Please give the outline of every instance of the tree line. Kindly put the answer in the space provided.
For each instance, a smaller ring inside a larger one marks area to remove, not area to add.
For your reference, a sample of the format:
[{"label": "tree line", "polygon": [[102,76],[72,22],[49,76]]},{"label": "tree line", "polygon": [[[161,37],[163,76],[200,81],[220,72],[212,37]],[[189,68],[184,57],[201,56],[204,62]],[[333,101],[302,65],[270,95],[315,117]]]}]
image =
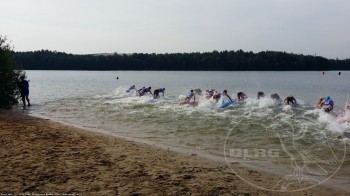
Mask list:
[{"label": "tree line", "polygon": [[12,58],[11,57],[13,49],[13,48],[7,41],[6,37],[0,35],[0,108],[10,108],[13,104],[17,103],[17,100],[20,96],[19,81],[19,77],[22,75],[26,76],[25,75],[21,68],[14,63]]},{"label": "tree line", "polygon": [[350,59],[341,60],[335,59],[328,59],[320,56],[306,55],[272,51],[265,51],[257,53],[250,52],[246,52],[242,50],[234,51],[216,51],[200,53],[199,52],[187,53],[177,53],[153,54],[144,53],[122,54],[115,53],[113,54],[102,54],[78,55],[61,52],[44,50],[39,51],[23,52],[13,52],[13,61],[20,65],[26,70],[192,70],[215,71],[303,71],[350,70]]}]

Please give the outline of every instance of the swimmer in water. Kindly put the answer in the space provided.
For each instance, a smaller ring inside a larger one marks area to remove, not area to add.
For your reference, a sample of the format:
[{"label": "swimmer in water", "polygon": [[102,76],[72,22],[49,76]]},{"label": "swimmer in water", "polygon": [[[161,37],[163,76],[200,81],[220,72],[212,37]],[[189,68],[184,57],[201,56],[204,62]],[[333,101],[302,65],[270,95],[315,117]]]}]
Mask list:
[{"label": "swimmer in water", "polygon": [[149,94],[153,95],[151,91],[151,87],[147,87],[149,88],[143,88],[139,93],[139,95],[140,97],[146,94],[147,93],[151,93]]},{"label": "swimmer in water", "polygon": [[323,99],[323,103],[322,107],[324,110],[324,111],[328,113],[332,111],[334,106],[334,104],[333,100],[330,99],[330,96],[326,96],[324,100]]},{"label": "swimmer in water", "polygon": [[194,100],[195,103],[195,94],[193,90],[191,90],[187,95],[183,103],[189,103],[193,96]]},{"label": "swimmer in water", "polygon": [[262,92],[257,92],[257,99],[259,99],[265,97],[265,94]]},{"label": "swimmer in water", "polygon": [[240,101],[244,101],[247,97],[248,99],[247,95],[246,95],[242,92],[238,92],[237,95],[237,100]]},{"label": "swimmer in water", "polygon": [[285,98],[284,103],[286,105],[293,105],[297,104],[297,103],[296,99],[292,96],[289,96]]},{"label": "swimmer in water", "polygon": [[273,93],[272,95],[271,93],[271,99],[272,99],[279,102],[282,101],[282,100],[278,94],[277,93]]},{"label": "swimmer in water", "polygon": [[323,103],[325,99],[325,97],[320,97],[317,103],[316,102],[316,107],[317,109],[321,109],[323,105]]},{"label": "swimmer in water", "polygon": [[221,97],[221,93],[220,93],[217,91],[215,91],[212,97],[217,103]]},{"label": "swimmer in water", "polygon": [[135,89],[136,91],[136,89],[135,85],[133,85],[129,87],[126,91],[128,94],[131,90]]},{"label": "swimmer in water", "polygon": [[145,90],[145,87],[141,87],[143,88],[137,90],[136,92],[138,93],[142,91],[144,88]]},{"label": "swimmer in water", "polygon": [[230,101],[233,101],[229,95],[228,96],[227,90],[225,90],[220,94],[223,96],[224,96],[228,97]]},{"label": "swimmer in water", "polygon": [[165,88],[157,88],[159,89],[155,89],[153,95],[154,99],[160,98],[159,97],[159,93],[162,93],[163,98],[164,96]]},{"label": "swimmer in water", "polygon": [[210,99],[214,94],[214,91],[216,90],[212,89],[210,90],[206,90],[206,99]]}]

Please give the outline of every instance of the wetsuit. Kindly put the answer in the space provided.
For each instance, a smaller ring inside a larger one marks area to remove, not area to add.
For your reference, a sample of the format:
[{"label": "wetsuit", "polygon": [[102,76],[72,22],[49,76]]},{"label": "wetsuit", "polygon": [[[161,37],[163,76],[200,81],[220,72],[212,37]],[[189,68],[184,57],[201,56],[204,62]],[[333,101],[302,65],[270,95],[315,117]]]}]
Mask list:
[{"label": "wetsuit", "polygon": [[150,92],[151,91],[147,88],[143,88],[139,93],[140,96],[142,96],[146,93]]},{"label": "wetsuit", "polygon": [[158,98],[159,97],[159,93],[163,93],[163,97],[164,95],[164,93],[165,89],[163,88],[158,88],[160,89],[155,89],[154,92],[154,98]]},{"label": "wetsuit", "polygon": [[188,93],[186,98],[187,98],[191,99],[194,95],[194,93],[192,92],[190,92]]},{"label": "wetsuit", "polygon": [[326,107],[325,109],[324,107],[324,111],[328,113],[329,112],[333,110],[334,102],[330,99],[326,99],[325,101],[324,99],[323,106],[323,107],[327,106]]}]

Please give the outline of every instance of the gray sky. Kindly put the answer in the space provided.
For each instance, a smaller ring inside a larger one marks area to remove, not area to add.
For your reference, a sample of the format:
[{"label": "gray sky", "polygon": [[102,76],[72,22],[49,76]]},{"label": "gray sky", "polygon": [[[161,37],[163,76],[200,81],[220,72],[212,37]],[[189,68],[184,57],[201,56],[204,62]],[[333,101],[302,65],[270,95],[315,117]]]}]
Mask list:
[{"label": "gray sky", "polygon": [[46,49],[78,54],[113,52],[124,53],[140,52],[145,53],[204,52],[216,50],[240,50],[257,52],[268,50],[289,52],[324,56],[330,58],[350,58],[350,0],[0,0],[1,9],[0,14],[0,35],[6,35],[15,47],[15,51],[28,51]]}]

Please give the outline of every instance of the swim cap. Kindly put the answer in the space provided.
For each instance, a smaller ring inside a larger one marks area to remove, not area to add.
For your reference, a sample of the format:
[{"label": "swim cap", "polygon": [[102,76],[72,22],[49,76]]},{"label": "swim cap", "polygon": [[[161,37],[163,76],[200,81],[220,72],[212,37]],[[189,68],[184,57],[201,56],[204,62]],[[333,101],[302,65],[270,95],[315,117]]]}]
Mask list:
[{"label": "swim cap", "polygon": [[330,96],[327,96],[324,98],[329,99],[330,99]]},{"label": "swim cap", "polygon": [[165,89],[166,88],[163,88],[163,92]]}]

